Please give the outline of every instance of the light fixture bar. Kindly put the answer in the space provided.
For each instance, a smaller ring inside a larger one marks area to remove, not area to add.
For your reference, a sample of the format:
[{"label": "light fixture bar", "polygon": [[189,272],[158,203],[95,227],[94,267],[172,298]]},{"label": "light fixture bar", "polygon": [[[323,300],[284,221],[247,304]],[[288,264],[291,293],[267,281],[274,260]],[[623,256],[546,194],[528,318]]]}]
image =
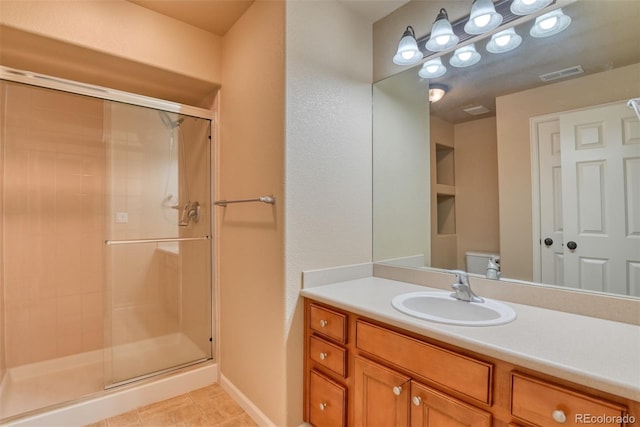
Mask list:
[{"label": "light fixture bar", "polygon": [[[522,18],[522,16],[514,14],[510,9],[513,0],[500,0],[495,3],[494,4],[496,12],[503,16],[501,26]],[[469,20],[469,16],[464,17],[451,23],[454,34],[459,38],[458,45],[462,44],[478,35],[469,34],[464,31],[464,27]],[[425,43],[430,39],[430,33],[417,39],[418,47],[422,53],[424,59],[439,53],[428,50],[425,47]],[[551,5],[555,4],[556,0],[554,0],[549,4]]]}]

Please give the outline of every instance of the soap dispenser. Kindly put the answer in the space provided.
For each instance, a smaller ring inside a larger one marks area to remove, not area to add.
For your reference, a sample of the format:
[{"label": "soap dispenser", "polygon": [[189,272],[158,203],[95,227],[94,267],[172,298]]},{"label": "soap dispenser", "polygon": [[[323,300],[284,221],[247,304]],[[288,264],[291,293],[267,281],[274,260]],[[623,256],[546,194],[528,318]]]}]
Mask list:
[{"label": "soap dispenser", "polygon": [[500,271],[500,258],[497,256],[492,256],[488,262],[488,264],[486,272],[486,277],[489,279],[499,280],[501,274]]}]

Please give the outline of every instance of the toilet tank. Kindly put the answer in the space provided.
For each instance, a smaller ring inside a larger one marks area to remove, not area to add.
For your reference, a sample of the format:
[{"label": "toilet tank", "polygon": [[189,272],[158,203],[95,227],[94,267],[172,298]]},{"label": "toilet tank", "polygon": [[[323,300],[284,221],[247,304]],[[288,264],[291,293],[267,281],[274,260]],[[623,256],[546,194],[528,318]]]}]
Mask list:
[{"label": "toilet tank", "polygon": [[473,273],[482,275],[486,274],[487,267],[489,262],[492,257],[498,257],[499,259],[499,254],[492,253],[476,252],[466,252],[466,271],[469,273]]}]

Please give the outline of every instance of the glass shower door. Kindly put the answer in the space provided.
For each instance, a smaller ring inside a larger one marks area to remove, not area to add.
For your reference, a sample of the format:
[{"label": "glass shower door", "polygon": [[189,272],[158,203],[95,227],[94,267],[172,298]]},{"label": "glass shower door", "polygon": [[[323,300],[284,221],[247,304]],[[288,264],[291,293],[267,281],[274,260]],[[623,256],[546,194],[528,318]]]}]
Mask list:
[{"label": "glass shower door", "polygon": [[211,183],[210,120],[114,102],[104,102],[104,138],[107,157],[105,187],[105,290],[105,387],[110,387],[212,358],[211,233]]}]

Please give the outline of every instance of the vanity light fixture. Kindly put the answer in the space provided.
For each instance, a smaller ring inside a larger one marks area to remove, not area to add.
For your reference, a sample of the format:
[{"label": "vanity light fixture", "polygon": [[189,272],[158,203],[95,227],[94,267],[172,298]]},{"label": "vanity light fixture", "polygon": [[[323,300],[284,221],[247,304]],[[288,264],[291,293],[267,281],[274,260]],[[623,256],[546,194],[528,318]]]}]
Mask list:
[{"label": "vanity light fixture", "polygon": [[530,35],[533,37],[539,38],[551,36],[559,33],[568,27],[571,22],[571,18],[563,13],[561,7],[543,15],[536,18],[534,26],[530,29]]},{"label": "vanity light fixture", "polygon": [[513,14],[522,16],[537,12],[537,11],[541,10],[551,4],[554,0],[514,0],[510,6],[510,10]]},{"label": "vanity light fixture", "polygon": [[443,65],[440,56],[424,63],[422,67],[418,73],[421,78],[430,79],[436,78],[441,76],[445,74],[447,70],[445,66]]},{"label": "vanity light fixture", "polygon": [[458,43],[459,38],[453,31],[451,24],[448,19],[447,11],[442,7],[432,26],[429,40],[425,44],[426,49],[435,52],[443,51],[452,47]]},{"label": "vanity light fixture", "polygon": [[481,58],[481,56],[476,50],[473,43],[460,48],[455,50],[454,54],[450,60],[450,64],[455,67],[467,67],[476,64]]},{"label": "vanity light fixture", "polygon": [[397,52],[393,58],[393,63],[397,65],[402,65],[404,66],[417,64],[423,57],[422,53],[419,49],[416,41],[414,29],[408,25],[398,45]]},{"label": "vanity light fixture", "polygon": [[510,51],[516,48],[521,44],[522,40],[521,36],[516,33],[513,27],[506,30],[493,34],[490,41],[487,43],[486,48],[488,52],[495,53],[502,53]]},{"label": "vanity light fixture", "polygon": [[498,27],[502,23],[503,17],[496,10],[492,0],[474,0],[472,5],[469,19],[465,25],[464,30],[466,33],[476,35],[485,33]]},{"label": "vanity light fixture", "polygon": [[448,91],[448,86],[442,84],[434,83],[429,85],[429,92],[428,97],[430,103],[434,103],[442,99]]}]

